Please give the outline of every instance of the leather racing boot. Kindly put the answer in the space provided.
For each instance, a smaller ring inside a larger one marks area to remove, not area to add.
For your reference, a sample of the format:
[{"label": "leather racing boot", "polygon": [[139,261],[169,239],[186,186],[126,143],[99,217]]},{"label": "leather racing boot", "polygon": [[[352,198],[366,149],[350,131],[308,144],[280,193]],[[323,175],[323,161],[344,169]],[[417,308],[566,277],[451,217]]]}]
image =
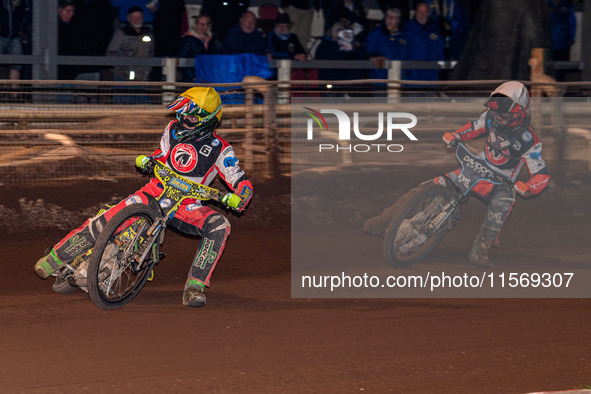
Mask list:
[{"label": "leather racing boot", "polygon": [[488,257],[488,251],[492,245],[491,241],[485,238],[480,234],[476,238],[470,251],[468,257],[469,262],[477,267],[482,268],[491,268],[492,264]]},{"label": "leather racing boot", "polygon": [[184,291],[183,296],[183,304],[190,307],[201,307],[205,306],[206,302],[206,298],[204,294],[204,284],[197,280],[193,278],[188,278],[186,282]]},{"label": "leather racing boot", "polygon": [[57,256],[53,248],[50,252],[40,259],[39,259],[35,265],[35,271],[42,279],[46,279],[59,269],[64,263]]}]

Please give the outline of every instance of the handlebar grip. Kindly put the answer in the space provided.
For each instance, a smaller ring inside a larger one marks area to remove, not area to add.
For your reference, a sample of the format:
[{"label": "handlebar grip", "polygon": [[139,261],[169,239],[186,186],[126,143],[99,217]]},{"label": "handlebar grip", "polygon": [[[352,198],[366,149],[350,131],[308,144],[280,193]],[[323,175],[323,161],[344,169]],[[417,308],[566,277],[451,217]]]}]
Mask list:
[{"label": "handlebar grip", "polygon": [[145,155],[141,155],[137,157],[136,156],[135,165],[142,170],[146,171],[148,173],[152,173],[154,169],[155,165],[155,162],[152,158]]},{"label": "handlebar grip", "polygon": [[239,209],[243,207],[244,205],[242,199],[237,195],[233,193],[228,193],[222,197],[222,202],[229,207],[233,209]]},{"label": "handlebar grip", "polygon": [[455,140],[450,141],[446,146],[451,149],[456,149],[458,146],[460,142],[458,139],[453,139]]}]

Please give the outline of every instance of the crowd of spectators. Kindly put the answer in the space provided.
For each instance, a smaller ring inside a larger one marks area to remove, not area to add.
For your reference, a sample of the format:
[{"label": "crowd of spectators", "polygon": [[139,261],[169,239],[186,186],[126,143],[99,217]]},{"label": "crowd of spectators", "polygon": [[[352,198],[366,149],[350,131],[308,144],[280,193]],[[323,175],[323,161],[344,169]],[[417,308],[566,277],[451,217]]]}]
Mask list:
[{"label": "crowd of spectators", "polygon": [[[473,19],[465,0],[378,0],[384,16],[379,23],[368,20],[363,0],[274,0],[261,5],[259,17],[249,10],[250,0],[202,0],[200,15],[189,18],[184,0],[58,0],[58,54],[82,56],[161,57],[165,56],[186,58],[198,55],[251,53],[275,59],[362,60],[372,59],[379,66],[386,60],[458,60],[466,43]],[[0,2],[0,54],[23,54],[30,36],[31,0],[17,0]],[[58,79],[144,81],[158,79],[155,71],[147,67],[114,67],[109,69],[86,66],[61,65],[58,70]],[[576,26],[571,2],[567,0],[549,0],[553,43],[552,52],[556,60],[568,60]],[[347,70],[319,70],[320,79],[386,78],[385,70]],[[406,70],[402,78],[412,80],[438,80],[438,70]],[[182,81],[195,81],[194,69],[179,69]],[[19,79],[22,66],[9,66],[9,78]],[[324,35],[321,39],[312,35],[320,23]]]}]

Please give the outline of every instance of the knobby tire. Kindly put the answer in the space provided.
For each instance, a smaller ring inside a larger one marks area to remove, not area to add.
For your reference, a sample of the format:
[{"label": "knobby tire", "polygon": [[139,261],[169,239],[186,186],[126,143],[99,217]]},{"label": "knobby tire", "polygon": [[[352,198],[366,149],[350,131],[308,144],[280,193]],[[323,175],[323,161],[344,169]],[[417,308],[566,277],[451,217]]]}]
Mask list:
[{"label": "knobby tire", "polygon": [[[452,193],[445,187],[434,183],[427,183],[413,189],[403,196],[400,199],[396,204],[398,208],[392,219],[384,237],[383,252],[385,260],[389,265],[400,268],[408,267],[413,265],[427,257],[439,243],[447,231],[447,223],[444,223],[438,231],[432,234],[429,234],[423,242],[416,241],[420,237],[415,234],[407,236],[409,242],[401,243],[405,239],[404,234],[413,234],[409,226],[417,216],[421,210],[429,209],[428,217],[424,219],[425,222],[435,217],[442,209],[443,205],[450,201],[452,197]],[[415,241],[419,246],[417,250],[405,257],[402,252],[403,245],[407,245]],[[401,226],[405,223],[406,229],[401,232]],[[418,223],[424,220],[417,220]],[[432,205],[428,205],[431,200]],[[400,242],[397,246],[395,242]]]},{"label": "knobby tire", "polygon": [[[90,299],[96,306],[102,309],[111,309],[120,307],[128,303],[136,297],[144,286],[155,264],[150,253],[147,258],[153,261],[135,275],[129,268],[125,275],[132,274],[131,283],[119,294],[105,294],[103,286],[105,282],[105,272],[108,272],[109,267],[105,262],[114,260],[103,258],[106,249],[108,254],[113,254],[116,249],[118,263],[124,261],[123,250],[125,246],[117,246],[116,242],[121,243],[121,234],[133,230],[133,225],[140,220],[145,220],[145,225],[151,226],[159,214],[152,208],[143,204],[132,204],[119,211],[107,224],[95,242],[88,269],[87,288]],[[119,284],[123,283],[124,272],[115,279],[120,280]],[[148,241],[144,240],[142,245]],[[112,266],[110,272],[114,271]]]}]

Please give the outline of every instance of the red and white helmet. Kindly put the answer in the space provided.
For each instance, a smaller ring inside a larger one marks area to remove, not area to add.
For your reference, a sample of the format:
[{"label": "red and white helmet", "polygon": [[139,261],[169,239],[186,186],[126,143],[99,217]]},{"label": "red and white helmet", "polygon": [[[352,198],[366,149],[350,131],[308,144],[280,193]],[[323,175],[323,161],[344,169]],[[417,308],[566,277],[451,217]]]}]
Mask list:
[{"label": "red and white helmet", "polygon": [[529,109],[530,99],[528,89],[520,82],[514,81],[510,81],[502,84],[495,89],[491,94],[489,100],[484,104],[492,113],[494,121],[501,127],[511,129],[521,126],[529,114]]}]

